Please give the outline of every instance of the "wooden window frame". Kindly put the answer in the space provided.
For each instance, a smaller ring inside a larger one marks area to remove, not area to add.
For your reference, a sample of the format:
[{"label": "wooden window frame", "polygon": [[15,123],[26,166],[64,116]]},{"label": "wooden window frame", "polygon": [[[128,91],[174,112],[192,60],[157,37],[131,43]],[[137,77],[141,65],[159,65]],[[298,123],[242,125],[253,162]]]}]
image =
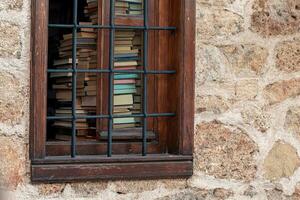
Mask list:
[{"label": "wooden window frame", "polygon": [[[173,57],[177,66],[177,73],[176,78],[182,84],[173,86],[178,90],[176,112],[177,110],[177,124],[176,129],[173,134],[176,140],[166,141],[174,144],[170,147],[175,146],[170,151],[176,152],[176,154],[150,154],[144,157],[139,155],[127,155],[108,157],[96,156],[59,157],[46,155],[46,139],[47,89],[46,85],[47,79],[48,20],[48,0],[32,0],[32,31],[31,48],[32,52],[31,73],[31,92],[30,145],[31,173],[31,180],[34,182],[58,182],[88,180],[110,179],[155,178],[186,177],[193,175],[193,146],[194,124],[194,99],[195,67],[195,0],[173,0],[177,1],[175,8],[180,13],[173,16],[178,30],[176,34],[176,53]],[[83,146],[77,148],[84,152],[97,147],[95,145]],[[159,6],[159,12],[163,12],[166,8]],[[163,50],[159,53],[164,53]]]}]

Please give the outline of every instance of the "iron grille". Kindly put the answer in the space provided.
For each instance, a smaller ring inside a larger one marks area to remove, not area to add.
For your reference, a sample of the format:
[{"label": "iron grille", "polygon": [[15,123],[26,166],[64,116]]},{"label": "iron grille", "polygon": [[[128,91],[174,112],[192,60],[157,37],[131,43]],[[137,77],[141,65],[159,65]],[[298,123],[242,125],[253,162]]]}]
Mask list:
[{"label": "iron grille", "polygon": [[[148,17],[148,0],[144,0],[144,26],[125,26],[115,25],[115,0],[110,0],[110,6],[109,25],[82,25],[78,24],[78,0],[73,0],[73,24],[48,24],[48,28],[67,28],[72,29],[72,69],[48,69],[47,72],[50,73],[72,72],[72,116],[47,116],[47,120],[54,120],[67,119],[72,121],[71,157],[76,157],[76,120],[81,119],[108,119],[107,157],[112,157],[112,142],[113,120],[115,118],[140,117],[143,118],[142,137],[142,155],[147,157],[147,118],[168,117],[174,117],[176,113],[148,113],[147,104],[147,81],[148,83],[147,75],[152,74],[156,75],[163,74],[174,74],[177,72],[173,70],[148,70],[148,31],[172,31],[176,30],[176,27],[149,26]],[[94,115],[78,116],[76,113],[77,73],[105,73],[109,74],[109,88],[108,103],[109,101],[108,115]],[[77,69],[76,59],[77,61],[77,30],[80,28],[84,28],[105,29],[109,30],[109,64],[108,69]],[[113,78],[114,73],[125,73],[123,74],[135,73],[143,75],[143,99],[142,114],[121,115],[123,116],[113,114]],[[116,30],[142,30],[144,34],[143,41],[143,70],[114,70],[114,39]]]}]

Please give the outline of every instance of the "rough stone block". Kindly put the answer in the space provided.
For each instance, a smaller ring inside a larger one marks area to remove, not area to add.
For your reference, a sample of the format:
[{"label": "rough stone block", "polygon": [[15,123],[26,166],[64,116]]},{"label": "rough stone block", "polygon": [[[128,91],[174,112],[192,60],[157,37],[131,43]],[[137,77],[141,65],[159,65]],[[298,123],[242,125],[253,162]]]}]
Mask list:
[{"label": "rough stone block", "polygon": [[259,33],[264,36],[270,36],[285,35],[297,33],[300,29],[300,5],[299,0],[255,0],[253,8],[254,11],[252,15],[252,22],[251,29],[254,31]]},{"label": "rough stone block", "polygon": [[153,189],[157,188],[157,182],[155,181],[115,181],[111,183],[110,188],[114,191],[120,193],[126,194],[127,193],[132,193],[146,191],[155,190]]},{"label": "rough stone block", "polygon": [[269,104],[273,104],[281,102],[289,98],[295,97],[299,95],[300,93],[300,79],[289,79],[291,80],[286,80],[280,81],[267,85],[264,89],[264,95]]},{"label": "rough stone block", "polygon": [[275,144],[270,151],[264,162],[265,177],[270,180],[277,180],[283,177],[290,177],[294,172],[300,165],[300,160],[298,156],[295,148],[289,144],[279,141],[275,143]]},{"label": "rough stone block", "polygon": [[0,38],[2,38],[0,41],[0,57],[3,58],[20,58],[21,54],[21,48],[20,31],[20,27],[17,25],[13,24],[9,22],[4,21],[0,21]]},{"label": "rough stone block", "polygon": [[262,47],[256,45],[250,44],[244,44],[242,45],[229,45],[219,46],[220,50],[223,52],[230,67],[235,73],[236,77],[251,77],[256,76],[261,74],[266,63],[268,56],[268,50]]},{"label": "rough stone block", "polygon": [[300,71],[300,40],[297,40],[293,41],[283,42],[277,45],[276,50],[276,65],[278,69],[287,72],[296,72]]},{"label": "rough stone block", "polygon": [[104,190],[106,189],[108,185],[108,181],[101,181],[97,182],[87,182],[77,183],[73,183],[70,185],[73,191],[75,191],[76,194],[83,196],[93,196],[99,194],[99,192]]},{"label": "rough stone block", "polygon": [[246,80],[241,80],[237,81],[235,88],[236,99],[239,100],[249,100],[253,99],[257,96],[258,92],[258,80],[256,79],[244,79]]},{"label": "rough stone block", "polygon": [[16,188],[18,184],[19,184],[23,181],[24,177],[23,176],[25,169],[25,163],[21,153],[25,151],[25,149],[21,144],[6,137],[1,137],[0,135],[0,156],[1,160],[0,165],[0,188],[2,184],[5,188],[12,189],[12,190]]},{"label": "rough stone block", "polygon": [[215,121],[214,122],[204,123],[198,125],[196,129],[195,138],[195,169],[220,179],[233,179],[245,181],[251,181],[255,176],[257,168],[255,163],[254,156],[258,151],[257,145],[249,137],[245,132],[237,128],[225,125],[219,122]]},{"label": "rough stone block", "polygon": [[209,95],[207,96],[198,96],[196,97],[195,108],[197,113],[206,112],[211,112],[215,114],[218,114],[227,111],[232,102],[231,101],[226,99],[221,96],[215,96]]},{"label": "rough stone block", "polygon": [[65,187],[65,184],[40,184],[39,186],[38,184],[38,189],[39,195],[44,196],[50,196],[57,195],[62,193]]},{"label": "rough stone block", "polygon": [[18,10],[22,8],[23,4],[23,0],[1,0],[0,3],[0,11],[3,10]]},{"label": "rough stone block", "polygon": [[213,190],[200,189],[188,190],[175,194],[167,196],[157,199],[158,200],[200,200],[204,199],[217,200],[223,200],[227,199],[234,194],[233,193],[231,190],[229,190],[221,188],[217,188]]},{"label": "rough stone block", "polygon": [[199,6],[220,6],[220,7],[222,6],[223,7],[227,5],[231,4],[236,0],[197,0],[197,4],[199,4]]},{"label": "rough stone block", "polygon": [[239,15],[229,11],[221,9],[218,10],[214,9],[210,9],[202,8],[198,10],[197,15],[197,38],[202,40],[206,40],[220,38],[227,38],[231,36],[235,35],[243,31],[243,25],[244,21],[242,17]]},{"label": "rough stone block", "polygon": [[263,133],[265,133],[270,127],[270,116],[264,109],[257,105],[246,102],[241,111],[241,113],[244,123],[247,124],[251,125],[258,130]]},{"label": "rough stone block", "polygon": [[8,72],[4,72],[0,71],[0,105],[0,123],[4,123],[12,125],[17,123],[20,121],[24,114],[25,106],[29,106],[23,103],[27,103],[26,99],[27,93],[28,92],[25,88],[25,85],[22,85],[22,82],[20,82],[17,76]]},{"label": "rough stone block", "polygon": [[228,81],[232,80],[232,73],[230,69],[226,63],[225,64],[226,58],[222,53],[216,46],[211,45],[207,45],[201,44],[203,45],[199,45],[199,50],[198,48],[199,56],[197,59],[196,74],[196,82],[197,84],[201,84],[205,82],[221,82]]},{"label": "rough stone block", "polygon": [[299,137],[300,139],[300,107],[294,106],[296,107],[290,107],[286,114],[285,124],[284,127],[289,131],[293,133]]}]

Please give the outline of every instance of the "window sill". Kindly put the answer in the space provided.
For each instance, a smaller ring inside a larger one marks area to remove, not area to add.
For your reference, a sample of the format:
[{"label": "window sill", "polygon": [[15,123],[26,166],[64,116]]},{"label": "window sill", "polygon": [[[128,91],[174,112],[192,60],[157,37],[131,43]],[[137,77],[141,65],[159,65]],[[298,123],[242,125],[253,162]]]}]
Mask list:
[{"label": "window sill", "polygon": [[37,160],[33,160],[31,168],[32,172],[32,182],[42,182],[46,183],[61,182],[70,182],[79,181],[98,180],[129,179],[142,179],[188,177],[192,175],[193,171],[193,160],[192,156],[170,155],[164,154],[162,155],[150,155],[145,157],[134,155],[130,156],[126,155],[122,156],[114,156],[110,158],[103,156],[79,156],[75,158],[65,157],[54,157]]}]

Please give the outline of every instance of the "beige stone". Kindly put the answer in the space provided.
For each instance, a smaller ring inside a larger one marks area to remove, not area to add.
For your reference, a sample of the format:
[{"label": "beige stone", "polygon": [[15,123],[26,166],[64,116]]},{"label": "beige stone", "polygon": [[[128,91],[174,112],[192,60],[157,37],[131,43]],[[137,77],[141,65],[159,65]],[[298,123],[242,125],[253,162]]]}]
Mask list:
[{"label": "beige stone", "polygon": [[2,184],[5,188],[12,189],[14,189],[23,181],[24,177],[25,165],[24,167],[25,164],[24,159],[25,159],[21,153],[25,151],[25,148],[18,142],[12,140],[6,137],[1,137],[0,135],[0,156],[1,160],[0,165],[0,188]]},{"label": "beige stone", "polygon": [[116,181],[112,182],[110,186],[111,186],[112,190],[118,193],[126,194],[127,193],[138,193],[144,191],[148,191],[156,189],[158,186],[158,182],[154,180],[150,180],[146,181],[147,180],[139,180],[137,181]]},{"label": "beige stone", "polygon": [[237,81],[235,88],[236,99],[239,100],[248,100],[255,99],[258,93],[258,80],[256,79],[245,79]]},{"label": "beige stone", "polygon": [[42,184],[38,185],[38,191],[41,196],[48,196],[57,194],[61,194],[63,191],[65,187],[65,184]]},{"label": "beige stone", "polygon": [[169,189],[182,189],[187,188],[187,180],[185,179],[167,179],[165,180],[159,180],[158,182],[161,186],[162,184],[164,188]]},{"label": "beige stone", "polygon": [[231,190],[229,190],[221,188],[218,188],[210,190],[204,189],[197,189],[189,190],[191,189],[175,194],[156,199],[157,200],[205,200],[203,199],[212,200],[223,200],[227,199],[234,194],[233,193]]},{"label": "beige stone", "polygon": [[264,176],[268,179],[271,180],[277,180],[283,177],[290,177],[299,166],[300,164],[300,160],[297,154],[296,149],[289,144],[279,141],[274,144],[274,145],[270,151],[263,164],[265,172]]},{"label": "beige stone", "polygon": [[109,189],[117,193],[121,194],[136,193],[140,193],[146,191],[151,191],[156,189],[160,187],[163,187],[170,190],[173,189],[184,189],[188,186],[187,185],[186,179],[168,179],[164,180],[135,180],[129,181],[131,180],[117,181],[113,181],[109,183]]},{"label": "beige stone", "polygon": [[267,85],[264,89],[264,95],[269,104],[273,104],[281,102],[289,98],[292,98],[298,96],[300,93],[300,79],[289,79],[291,80],[286,80],[280,81]]},{"label": "beige stone", "polygon": [[247,124],[251,125],[258,130],[263,133],[265,133],[270,127],[270,116],[265,110],[265,109],[254,103],[251,103],[253,104],[247,102],[244,106],[243,104],[243,110],[242,108],[241,113],[244,123]]},{"label": "beige stone", "polygon": [[18,10],[22,8],[23,4],[23,0],[1,0],[0,3],[0,10],[5,10],[3,9],[12,10]]},{"label": "beige stone", "polygon": [[200,113],[203,112],[211,112],[217,114],[224,112],[228,110],[231,103],[231,101],[226,99],[221,96],[215,96],[210,95],[206,96],[197,96],[195,101],[195,106],[196,112]]},{"label": "beige stone", "polygon": [[18,77],[8,72],[4,72],[0,71],[0,105],[0,123],[14,124],[18,123],[21,119],[23,117],[26,104],[23,104],[27,102],[25,98],[28,93],[28,89],[25,88],[25,85],[21,85],[22,83],[20,82]]},{"label": "beige stone", "polygon": [[219,83],[232,80],[232,73],[229,67],[223,62],[227,59],[225,57],[220,50],[220,49],[213,45],[205,45],[203,44],[196,48],[198,48],[199,56],[197,57],[196,76],[196,80],[197,86],[199,83],[199,85],[205,82],[217,82]]},{"label": "beige stone", "polygon": [[213,190],[213,192],[214,196],[218,199],[226,199],[233,195],[233,192],[230,190],[225,189],[221,188],[217,188]]},{"label": "beige stone", "polygon": [[289,131],[293,133],[299,137],[300,139],[300,107],[298,106],[293,106],[295,107],[290,107],[286,114],[285,124],[284,127]]},{"label": "beige stone", "polygon": [[197,5],[198,3],[200,8],[202,7],[200,6],[222,6],[222,7],[233,3],[236,0],[197,0],[196,3],[197,1]]},{"label": "beige stone", "polygon": [[255,0],[253,8],[254,11],[252,15],[251,29],[256,32],[260,33],[264,36],[269,36],[284,35],[296,33],[300,30],[300,16],[299,7],[300,5],[299,0],[277,0],[279,1],[271,0]]},{"label": "beige stone", "polygon": [[195,171],[199,170],[214,177],[224,179],[233,179],[245,181],[250,181],[255,177],[256,171],[256,166],[254,158],[255,155],[258,151],[257,145],[249,138],[245,132],[237,128],[225,125],[219,122],[215,121],[214,122],[204,123],[197,125],[195,136]]},{"label": "beige stone", "polygon": [[276,46],[276,65],[278,69],[287,72],[296,72],[300,71],[300,41],[299,40],[293,41],[283,42]]},{"label": "beige stone", "polygon": [[244,44],[240,45],[229,45],[219,46],[220,49],[226,57],[227,60],[230,67],[234,72],[237,77],[254,77],[261,74],[266,63],[268,57],[268,53],[267,49],[264,48],[256,45],[250,44]]},{"label": "beige stone", "polygon": [[71,187],[76,193],[77,194],[83,196],[91,196],[99,194],[101,191],[106,189],[108,185],[108,181],[101,181],[97,182],[91,182],[73,183],[72,182]]},{"label": "beige stone", "polygon": [[274,189],[270,190],[266,190],[267,199],[270,200],[287,200],[286,196],[284,195],[282,190]]},{"label": "beige stone", "polygon": [[258,191],[257,193],[256,188],[250,185],[244,192],[243,194],[246,196],[250,197],[251,198],[252,198],[258,194]]},{"label": "beige stone", "polygon": [[243,18],[239,15],[224,9],[211,9],[203,7],[202,7],[198,10],[197,15],[197,33],[198,39],[205,40],[217,38],[226,38],[237,34],[243,31],[243,22],[244,22]]},{"label": "beige stone", "polygon": [[10,58],[14,57],[15,58],[19,58],[21,55],[21,50],[20,31],[20,27],[9,22],[4,21],[0,21],[0,38],[4,38],[6,39],[1,39],[0,44],[0,58]]}]

